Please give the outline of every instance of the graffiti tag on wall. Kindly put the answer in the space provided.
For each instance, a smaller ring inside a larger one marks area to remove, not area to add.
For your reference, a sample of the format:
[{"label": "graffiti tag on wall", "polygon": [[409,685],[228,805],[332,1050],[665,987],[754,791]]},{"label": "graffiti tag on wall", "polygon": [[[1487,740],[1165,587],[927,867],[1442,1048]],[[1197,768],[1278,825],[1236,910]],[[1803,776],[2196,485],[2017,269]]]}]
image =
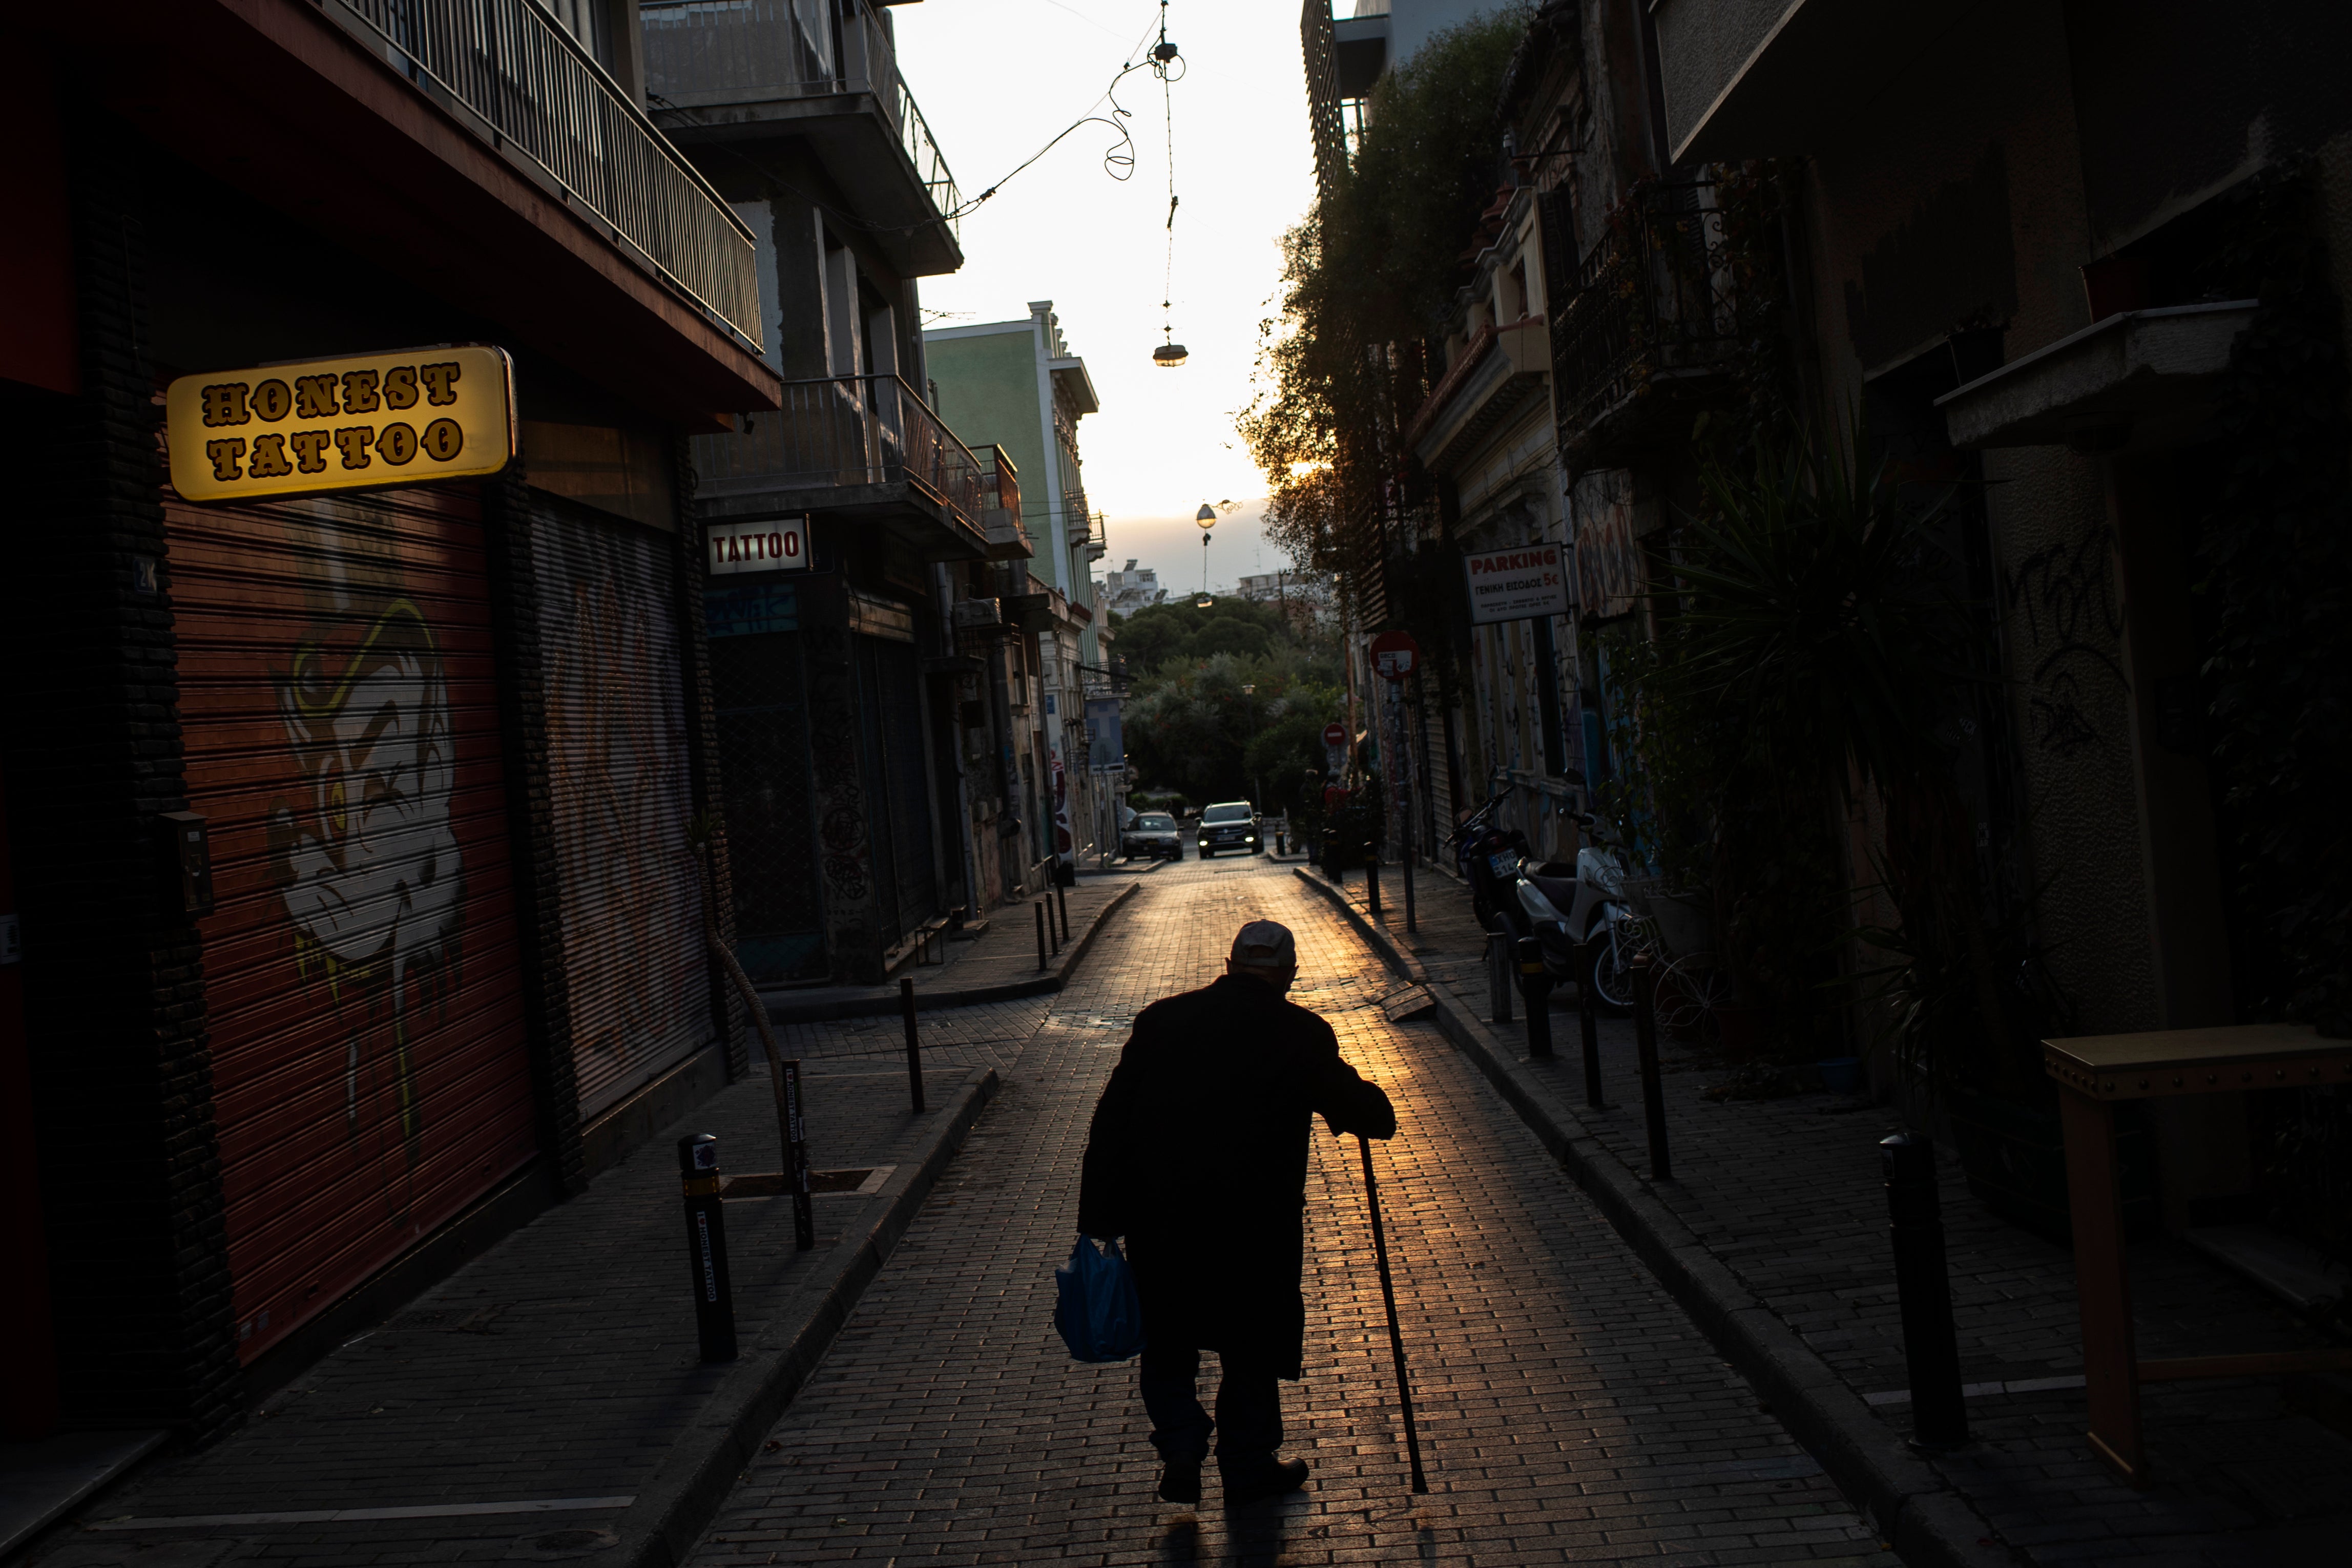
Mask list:
[{"label": "graffiti tag on wall", "polygon": [[2128,690],[2128,681],[2112,653],[2123,627],[2115,601],[2109,528],[2102,523],[2072,544],[2053,545],[2022,559],[2010,575],[2007,586],[2027,641],[2030,723],[2038,749],[2064,758],[2100,738],[2089,707],[2100,687]]}]

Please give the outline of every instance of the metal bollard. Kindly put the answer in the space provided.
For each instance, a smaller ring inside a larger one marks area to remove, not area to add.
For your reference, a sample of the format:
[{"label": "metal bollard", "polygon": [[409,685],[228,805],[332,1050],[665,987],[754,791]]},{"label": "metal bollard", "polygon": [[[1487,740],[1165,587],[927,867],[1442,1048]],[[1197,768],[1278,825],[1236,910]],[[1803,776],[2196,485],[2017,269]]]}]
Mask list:
[{"label": "metal bollard", "polygon": [[1055,885],[1055,896],[1060,924],[1060,938],[1062,945],[1069,945],[1070,934],[1066,901],[1066,884],[1057,882]]},{"label": "metal bollard", "polygon": [[1654,1009],[1654,974],[1652,956],[1644,951],[1634,956],[1632,966],[1635,1004],[1636,1034],[1650,1154],[1651,1178],[1658,1183],[1672,1180],[1672,1175],[1657,1045]]},{"label": "metal bollard", "polygon": [[683,1187],[691,1280],[701,1361],[707,1363],[731,1362],[738,1354],[724,1228],[718,1139],[707,1132],[681,1138],[677,1145]]},{"label": "metal bollard", "polygon": [[1275,852],[1277,857],[1281,857],[1286,854],[1286,834],[1285,831],[1277,830],[1276,836],[1276,840]]},{"label": "metal bollard", "polygon": [[1932,1141],[1917,1134],[1899,1134],[1881,1140],[1882,1167],[1888,1198],[1900,1312],[1911,1396],[1914,1443],[1940,1450],[1969,1442]]},{"label": "metal bollard", "polygon": [[1048,967],[1047,938],[1045,912],[1042,900],[1034,908],[1036,928],[1037,967],[1041,972]]},{"label": "metal bollard", "polygon": [[1579,1021],[1587,1105],[1599,1110],[1604,1106],[1597,1032],[1597,1003],[1591,977],[1597,956],[1588,945],[1580,950]]},{"label": "metal bollard", "polygon": [[1381,918],[1381,905],[1380,883],[1380,861],[1378,853],[1376,850],[1368,855],[1366,865],[1370,917],[1377,924]]},{"label": "metal bollard", "polygon": [[1512,940],[1506,930],[1489,933],[1487,958],[1490,990],[1490,1019],[1496,1024],[1508,1024],[1513,1017],[1512,997],[1514,990],[1512,956],[1509,946]]},{"label": "metal bollard", "polygon": [[1049,942],[1049,952],[1054,956],[1058,956],[1061,947],[1058,929],[1053,918],[1051,894],[1040,899],[1040,909],[1045,918]]},{"label": "metal bollard", "polygon": [[900,980],[900,998],[903,1020],[912,1113],[922,1114],[926,1108],[923,1084],[914,982],[910,977]]},{"label": "metal bollard", "polygon": [[1526,1029],[1528,1051],[1530,1059],[1548,1060],[1552,1056],[1549,1001],[1551,981],[1544,961],[1540,939],[1527,936],[1517,943],[1517,977],[1528,1010]]},{"label": "metal bollard", "polygon": [[807,1250],[814,1247],[814,1213],[810,1180],[810,1164],[806,1147],[805,1123],[799,1059],[785,1059],[781,1062],[785,1092],[786,1122],[786,1176],[793,1205],[796,1249]]}]

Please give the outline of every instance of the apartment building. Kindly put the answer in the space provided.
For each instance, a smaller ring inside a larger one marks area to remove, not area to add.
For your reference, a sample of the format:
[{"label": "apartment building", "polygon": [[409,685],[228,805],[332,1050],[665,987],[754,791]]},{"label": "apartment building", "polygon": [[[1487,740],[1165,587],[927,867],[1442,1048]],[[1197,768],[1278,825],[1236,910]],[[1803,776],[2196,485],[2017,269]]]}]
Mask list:
[{"label": "apartment building", "polygon": [[1021,859],[1003,864],[1007,897],[1074,874],[1080,861],[1116,841],[1110,803],[1125,785],[1115,758],[1097,768],[1087,722],[1087,704],[1117,696],[1105,650],[1113,638],[1097,601],[1092,565],[1106,554],[1105,519],[1087,503],[1077,438],[1079,422],[1100,406],[1084,360],[1070,350],[1050,300],[1031,301],[1026,319],[931,329],[923,338],[940,410],[951,429],[1006,452],[1023,476],[1021,526],[1034,542],[1036,554],[1001,573],[1003,622],[1013,636],[980,628],[971,633],[978,655],[1003,665],[1002,679],[1015,725],[1000,755],[1003,795],[1020,831],[1003,832],[1004,809],[997,810],[1000,844],[1019,847]]},{"label": "apartment building", "polygon": [[72,1427],[211,1437],[239,1418],[247,1389],[318,1354],[370,1301],[411,1289],[620,1157],[636,1127],[740,1071],[740,1012],[710,961],[705,898],[730,899],[727,863],[698,862],[688,828],[719,800],[686,441],[782,401],[755,276],[759,240],[640,106],[632,4],[177,2],[12,11],[1,27],[19,83],[5,111],[16,181],[0,376],[22,449],[47,455],[8,507],[0,613],[14,674],[0,699],[7,948],[0,979],[0,1103],[10,1176],[0,1199],[12,1436]]},{"label": "apartment building", "polygon": [[965,444],[934,407],[918,306],[919,279],[961,267],[956,183],[897,67],[891,11],[871,4],[764,0],[724,7],[653,0],[643,6],[643,52],[651,114],[752,234],[764,358],[782,386],[781,409],[695,438],[690,456],[712,576],[705,598],[720,776],[735,780],[726,821],[740,962],[760,985],[878,981],[944,926],[974,910],[979,878],[963,800],[972,669],[957,651],[955,605],[967,596],[971,570],[1017,546],[1008,533],[992,547],[987,517],[1021,481]]}]

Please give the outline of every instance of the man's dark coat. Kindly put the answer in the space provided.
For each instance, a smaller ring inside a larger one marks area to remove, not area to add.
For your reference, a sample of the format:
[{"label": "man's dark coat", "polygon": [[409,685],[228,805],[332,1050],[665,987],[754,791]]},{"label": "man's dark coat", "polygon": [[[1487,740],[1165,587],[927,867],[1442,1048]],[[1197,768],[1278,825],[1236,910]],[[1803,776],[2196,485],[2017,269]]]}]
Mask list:
[{"label": "man's dark coat", "polygon": [[1392,1136],[1396,1120],[1387,1096],[1342,1061],[1329,1024],[1254,977],[1227,975],[1207,988],[1159,1001],[1142,1013],[1095,1111],[1081,1178],[1079,1229],[1089,1236],[1125,1236],[1141,1301],[1147,1341],[1156,1347],[1191,1346],[1271,1367],[1283,1378],[1300,1376],[1305,1314],[1299,1289],[1306,1173],[1312,1116],[1320,1113],[1334,1133]]}]

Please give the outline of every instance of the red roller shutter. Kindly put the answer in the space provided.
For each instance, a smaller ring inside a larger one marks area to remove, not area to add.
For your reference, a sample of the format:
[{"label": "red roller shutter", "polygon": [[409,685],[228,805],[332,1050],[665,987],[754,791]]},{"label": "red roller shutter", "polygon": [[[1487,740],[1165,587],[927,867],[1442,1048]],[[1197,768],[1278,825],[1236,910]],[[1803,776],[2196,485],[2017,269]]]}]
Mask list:
[{"label": "red roller shutter", "polygon": [[188,784],[193,808],[209,819],[218,909],[203,922],[206,993],[239,1351],[249,1361],[528,1161],[534,1148],[478,497],[471,486],[229,507],[166,507]]},{"label": "red roller shutter", "polygon": [[688,838],[693,810],[677,632],[677,539],[552,502],[538,528],[542,653],[549,706],[549,757],[577,1093],[583,1120],[609,1106],[713,1039],[698,872]]}]

